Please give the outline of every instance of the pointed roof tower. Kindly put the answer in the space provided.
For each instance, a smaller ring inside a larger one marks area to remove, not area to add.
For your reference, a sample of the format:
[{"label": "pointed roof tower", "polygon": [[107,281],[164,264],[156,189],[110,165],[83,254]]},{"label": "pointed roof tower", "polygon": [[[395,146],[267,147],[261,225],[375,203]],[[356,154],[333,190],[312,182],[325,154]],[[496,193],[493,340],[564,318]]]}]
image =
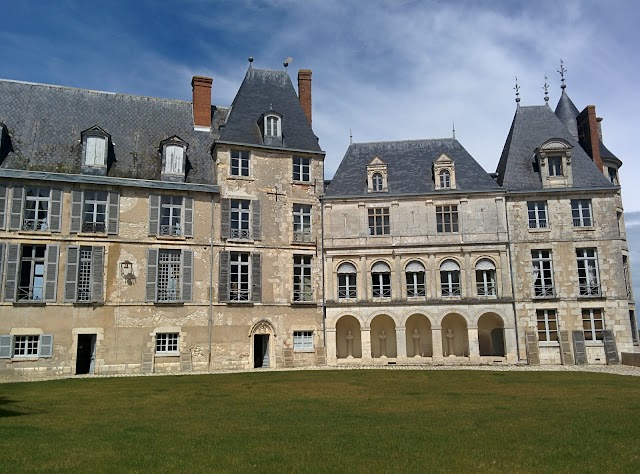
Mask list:
[{"label": "pointed roof tower", "polygon": [[555,114],[571,133],[576,140],[578,139],[577,116],[579,115],[579,111],[566,92],[566,87],[564,75],[567,71],[564,67],[562,59],[561,61],[561,65],[558,71],[561,77],[561,86],[562,92],[561,97],[555,109]]}]

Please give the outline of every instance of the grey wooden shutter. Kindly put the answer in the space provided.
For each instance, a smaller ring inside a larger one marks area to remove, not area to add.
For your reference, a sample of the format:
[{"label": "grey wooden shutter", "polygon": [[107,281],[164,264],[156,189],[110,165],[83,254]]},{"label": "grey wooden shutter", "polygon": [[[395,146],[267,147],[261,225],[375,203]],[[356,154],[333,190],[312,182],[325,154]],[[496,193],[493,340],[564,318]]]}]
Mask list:
[{"label": "grey wooden shutter", "polygon": [[156,195],[149,195],[149,235],[158,235],[159,233],[160,204],[160,196]]},{"label": "grey wooden shutter", "polygon": [[229,272],[229,251],[220,251],[219,256],[219,270],[218,293],[218,302],[228,302],[229,298],[228,286],[229,280],[228,276]]},{"label": "grey wooden shutter", "polygon": [[230,236],[230,200],[225,198],[221,199],[221,239],[228,239]]},{"label": "grey wooden shutter", "polygon": [[53,335],[44,334],[40,336],[39,357],[44,358],[48,358],[52,357],[53,353]]},{"label": "grey wooden shutter", "polygon": [[261,254],[257,253],[252,253],[252,285],[251,302],[261,302],[262,298],[262,291],[261,264]]},{"label": "grey wooden shutter", "polygon": [[10,230],[20,230],[22,226],[22,219],[24,196],[24,187],[14,187],[12,191],[12,200],[10,216],[10,224],[9,226]]},{"label": "grey wooden shutter", "polygon": [[100,302],[104,301],[103,291],[104,283],[104,247],[100,246],[94,246],[92,249],[91,274],[91,301],[96,302]]},{"label": "grey wooden shutter", "polygon": [[190,302],[193,298],[192,294],[193,282],[193,250],[183,250],[182,253],[182,301]]},{"label": "grey wooden shutter", "polygon": [[606,360],[608,365],[614,365],[619,363],[619,359],[615,340],[613,330],[603,330],[603,340],[605,352]]},{"label": "grey wooden shutter", "polygon": [[12,335],[0,335],[0,359],[11,358],[12,354]]},{"label": "grey wooden shutter", "polygon": [[70,233],[77,233],[81,232],[82,228],[82,205],[83,191],[74,189],[71,193],[71,214],[70,229]]},{"label": "grey wooden shutter", "polygon": [[113,191],[109,192],[108,199],[108,219],[107,234],[118,234],[119,230],[119,192]]},{"label": "grey wooden shutter", "polygon": [[49,226],[49,230],[53,232],[60,232],[61,228],[62,199],[62,190],[58,189],[52,189],[50,194],[51,198],[50,201],[51,205],[50,210]]},{"label": "grey wooden shutter", "polygon": [[580,330],[575,330],[572,332],[574,349],[575,359],[575,363],[578,365],[583,365],[588,363],[586,351],[584,332]]},{"label": "grey wooden shutter", "polygon": [[44,295],[44,300],[50,302],[56,302],[56,293],[58,269],[59,245],[48,245],[46,252],[45,282]]},{"label": "grey wooden shutter", "polygon": [[67,249],[67,260],[65,277],[65,281],[64,302],[74,302],[77,298],[77,278],[80,248],[77,246],[69,246]]},{"label": "grey wooden shutter", "polygon": [[184,206],[184,237],[193,237],[193,219],[194,199],[189,197],[183,198]]},{"label": "grey wooden shutter", "polygon": [[147,251],[147,272],[146,295],[146,301],[156,301],[157,295],[157,271],[158,249],[149,248]]},{"label": "grey wooden shutter", "polygon": [[568,331],[564,330],[558,331],[561,354],[562,365],[574,365],[574,360],[573,355],[571,351],[571,344],[569,340],[569,336]]},{"label": "grey wooden shutter", "polygon": [[[4,243],[0,243],[0,288],[4,287],[3,286],[4,266],[3,268],[4,260],[4,247],[5,249]],[[2,296],[0,291],[0,301],[2,301]]]},{"label": "grey wooden shutter", "polygon": [[252,220],[252,236],[253,240],[261,240],[261,202],[258,200],[254,200],[251,202]]},{"label": "grey wooden shutter", "polygon": [[17,283],[19,265],[20,249],[20,245],[16,244],[8,244],[7,247],[6,272],[6,276],[4,290],[4,300],[8,302],[12,302],[16,301],[16,297],[18,282]]},{"label": "grey wooden shutter", "polygon": [[141,373],[153,373],[154,371],[154,353],[152,352],[144,352],[142,355],[142,362],[141,367],[140,369]]},{"label": "grey wooden shutter", "polygon": [[537,334],[534,330],[527,330],[525,333],[525,339],[527,356],[529,365],[540,365],[539,348]]},{"label": "grey wooden shutter", "polygon": [[0,230],[5,230],[6,213],[7,191],[8,191],[6,186],[0,186]]}]

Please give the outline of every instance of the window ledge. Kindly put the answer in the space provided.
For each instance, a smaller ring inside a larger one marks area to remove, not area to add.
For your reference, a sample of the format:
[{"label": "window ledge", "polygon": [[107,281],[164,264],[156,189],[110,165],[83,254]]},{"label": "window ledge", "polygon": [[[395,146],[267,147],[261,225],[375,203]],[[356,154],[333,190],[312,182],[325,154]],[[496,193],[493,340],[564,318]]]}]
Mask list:
[{"label": "window ledge", "polygon": [[255,178],[250,176],[241,176],[229,174],[227,177],[227,179],[237,180],[244,181],[255,181]]},{"label": "window ledge", "polygon": [[174,236],[168,235],[158,235],[154,237],[158,240],[179,241],[186,241],[188,237],[178,235]]},{"label": "window ledge", "polygon": [[227,301],[226,304],[232,306],[243,306],[243,307],[247,306],[251,307],[254,306],[254,302],[250,301]]},{"label": "window ledge", "polygon": [[339,303],[347,304],[350,303],[355,303],[358,301],[357,298],[340,298],[336,301]]},{"label": "window ledge", "polygon": [[175,301],[156,301],[155,300],[154,305],[161,306],[184,306],[184,301],[178,300]]},{"label": "window ledge", "polygon": [[86,307],[95,307],[104,306],[104,301],[75,301],[71,302],[73,306]]},{"label": "window ledge", "polygon": [[302,241],[292,240],[290,244],[296,246],[316,246],[316,242],[314,241],[305,241],[307,242]]},{"label": "window ledge", "polygon": [[589,300],[606,299],[606,296],[603,294],[600,294],[596,295],[579,295],[577,296],[578,300]]},{"label": "window ledge", "polygon": [[46,302],[42,300],[18,300],[13,302],[14,307],[15,306],[46,306]]},{"label": "window ledge", "polygon": [[156,352],[154,355],[154,357],[179,357],[181,353],[177,352]]},{"label": "window ledge", "polygon": [[588,347],[604,347],[604,345],[603,341],[589,341],[585,340],[585,346]]},{"label": "window ledge", "polygon": [[548,341],[539,341],[539,343],[538,343],[540,347],[546,347],[555,348],[559,347],[559,343],[558,342]]},{"label": "window ledge", "polygon": [[40,358],[36,356],[11,356],[13,357],[9,360],[12,362],[34,362],[39,360]]},{"label": "window ledge", "polygon": [[315,184],[312,180],[307,181],[293,180],[289,183],[295,185],[311,186],[315,186]]},{"label": "window ledge", "polygon": [[77,236],[82,238],[95,237],[105,238],[108,237],[108,233],[104,232],[79,232],[75,234],[77,235]]},{"label": "window ledge", "polygon": [[248,244],[254,244],[256,240],[252,239],[232,238],[227,238],[226,241],[231,243]]},{"label": "window ledge", "polygon": [[19,229],[18,234],[25,235],[44,235],[49,236],[53,234],[53,232],[48,230],[37,231],[35,230],[20,230]]},{"label": "window ledge", "polygon": [[315,354],[315,349],[297,349],[299,350],[294,349],[294,353],[299,354],[305,354],[303,353],[310,354]]},{"label": "window ledge", "polygon": [[591,226],[573,226],[573,229],[576,231],[580,231],[591,232],[596,230],[596,229],[593,225]]},{"label": "window ledge", "polygon": [[316,306],[318,302],[314,301],[291,301],[291,306]]},{"label": "window ledge", "polygon": [[551,230],[550,226],[543,228],[529,228],[529,232],[535,233],[539,233],[550,232]]},{"label": "window ledge", "polygon": [[387,238],[391,237],[391,234],[389,233],[385,234],[371,235],[373,234],[368,235],[369,238]]},{"label": "window ledge", "polygon": [[439,236],[459,235],[461,235],[460,234],[459,230],[458,232],[437,232],[436,235]]}]

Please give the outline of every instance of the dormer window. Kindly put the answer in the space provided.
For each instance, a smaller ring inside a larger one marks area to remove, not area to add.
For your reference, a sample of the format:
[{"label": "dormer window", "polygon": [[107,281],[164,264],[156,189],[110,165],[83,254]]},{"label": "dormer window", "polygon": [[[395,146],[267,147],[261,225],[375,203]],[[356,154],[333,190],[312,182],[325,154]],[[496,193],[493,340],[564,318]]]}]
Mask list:
[{"label": "dormer window", "polygon": [[367,166],[367,191],[371,193],[374,192],[388,192],[388,177],[387,164],[381,160],[378,156],[375,156]]},{"label": "dormer window", "polygon": [[282,115],[273,110],[270,110],[262,115],[258,121],[258,125],[262,135],[264,144],[270,146],[283,146],[282,125]]},{"label": "dormer window", "polygon": [[91,128],[82,132],[83,157],[82,166],[82,171],[91,174],[106,175],[107,162],[109,153],[110,135],[104,130],[97,126]]},{"label": "dormer window", "polygon": [[608,168],[607,166],[608,178],[612,185],[619,185],[618,177],[618,173],[616,168],[609,166]]},{"label": "dormer window", "polygon": [[187,143],[177,136],[174,136],[161,142],[161,154],[162,158],[161,179],[165,181],[177,181],[184,182],[185,178],[186,160],[186,152],[188,147]]},{"label": "dormer window", "polygon": [[442,153],[433,163],[433,168],[434,186],[436,190],[443,190],[456,189],[455,168],[455,164],[453,159],[445,153]]},{"label": "dormer window", "polygon": [[555,138],[546,141],[538,148],[535,151],[538,164],[537,168],[540,174],[541,181],[544,188],[555,187],[566,187],[572,185],[571,145],[565,140],[559,138]]},{"label": "dormer window", "polygon": [[273,115],[266,115],[265,118],[265,136],[270,137],[278,137],[281,135],[280,122],[280,117]]}]

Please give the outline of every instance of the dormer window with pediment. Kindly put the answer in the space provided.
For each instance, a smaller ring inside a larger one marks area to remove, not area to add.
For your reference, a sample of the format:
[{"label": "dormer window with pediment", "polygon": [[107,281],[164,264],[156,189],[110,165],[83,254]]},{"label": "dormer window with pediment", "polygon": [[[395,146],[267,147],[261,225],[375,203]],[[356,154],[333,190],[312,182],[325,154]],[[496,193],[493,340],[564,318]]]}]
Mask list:
[{"label": "dormer window with pediment", "polygon": [[178,136],[173,136],[168,139],[162,141],[161,146],[162,166],[161,179],[165,181],[176,181],[185,182],[186,154],[188,148],[188,144]]},{"label": "dormer window with pediment", "polygon": [[101,175],[106,175],[107,167],[107,162],[109,154],[110,136],[105,130],[98,126],[95,126],[82,132],[83,157],[82,166],[82,171],[86,173]]},{"label": "dormer window with pediment", "polygon": [[283,142],[282,135],[282,115],[272,110],[270,110],[262,115],[259,121],[259,125],[263,136],[264,145],[282,146]]},{"label": "dormer window with pediment", "polygon": [[455,168],[454,160],[445,153],[443,153],[433,162],[433,168],[434,186],[436,190],[443,190],[456,189]]},{"label": "dormer window with pediment", "polygon": [[386,192],[388,191],[388,175],[387,164],[378,157],[376,155],[367,166],[367,185],[369,193]]},{"label": "dormer window with pediment", "polygon": [[572,185],[571,146],[568,142],[562,139],[557,138],[548,140],[540,147],[535,150],[539,170],[543,188],[552,187],[566,187]]}]

